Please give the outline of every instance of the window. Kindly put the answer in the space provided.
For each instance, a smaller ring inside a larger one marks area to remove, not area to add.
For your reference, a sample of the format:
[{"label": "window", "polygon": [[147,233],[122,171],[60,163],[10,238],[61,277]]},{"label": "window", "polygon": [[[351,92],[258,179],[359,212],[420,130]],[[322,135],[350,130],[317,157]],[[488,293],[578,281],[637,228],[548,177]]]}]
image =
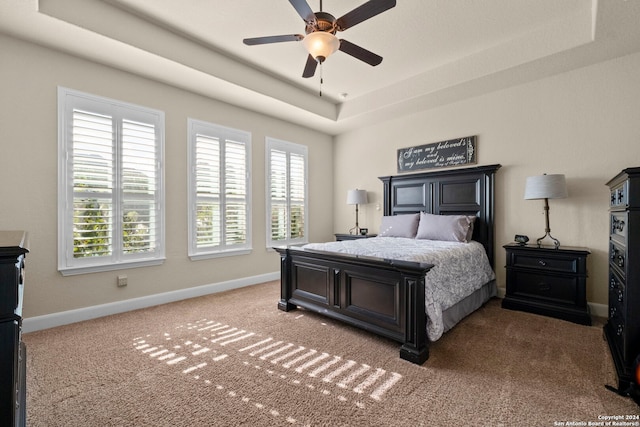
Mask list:
[{"label": "window", "polygon": [[164,112],[90,95],[64,88],[58,88],[59,144],[59,232],[58,269],[65,275],[120,269],[162,263],[164,259],[164,213],[162,165],[164,133]]},{"label": "window", "polygon": [[308,242],[307,233],[308,216],[307,201],[307,146],[295,144],[270,138],[266,139],[266,153],[267,165],[266,169],[267,193],[267,247],[298,243],[304,243]]},{"label": "window", "polygon": [[189,256],[193,259],[209,258],[219,256],[246,254],[251,251],[250,216],[250,133],[192,119],[188,119],[189,137]]}]

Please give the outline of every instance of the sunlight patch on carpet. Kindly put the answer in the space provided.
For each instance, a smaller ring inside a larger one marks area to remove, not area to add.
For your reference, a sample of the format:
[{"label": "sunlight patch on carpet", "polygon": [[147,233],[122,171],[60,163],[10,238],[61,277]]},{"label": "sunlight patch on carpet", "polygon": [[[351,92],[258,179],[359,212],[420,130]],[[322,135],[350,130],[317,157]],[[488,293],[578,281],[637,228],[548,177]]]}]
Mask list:
[{"label": "sunlight patch on carpet", "polygon": [[190,332],[189,338],[173,338],[171,333],[165,331],[159,338],[151,335],[135,337],[132,346],[141,354],[170,366],[177,366],[181,374],[187,375],[207,385],[215,385],[216,390],[224,391],[228,397],[235,398],[256,408],[266,410],[275,417],[282,417],[292,424],[299,423],[294,417],[282,415],[282,411],[252,399],[249,395],[252,390],[233,390],[221,383],[220,376],[216,374],[214,365],[218,363],[236,363],[252,368],[275,381],[281,381],[291,387],[303,387],[326,398],[335,399],[343,403],[351,403],[355,408],[363,409],[383,401],[387,393],[402,380],[402,375],[325,352],[260,334],[207,319],[202,319],[195,322],[177,326],[179,333]]}]

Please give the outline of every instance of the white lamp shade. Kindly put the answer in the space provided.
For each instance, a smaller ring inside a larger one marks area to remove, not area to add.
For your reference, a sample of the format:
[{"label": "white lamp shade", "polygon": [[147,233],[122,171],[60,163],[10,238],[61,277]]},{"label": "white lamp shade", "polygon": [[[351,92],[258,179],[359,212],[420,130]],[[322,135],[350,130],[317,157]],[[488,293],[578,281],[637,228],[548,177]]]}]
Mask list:
[{"label": "white lamp shade", "polygon": [[526,182],[524,199],[530,200],[533,199],[547,199],[566,198],[568,194],[567,193],[565,175],[561,174],[543,174],[545,175],[527,177]]},{"label": "white lamp shade", "polygon": [[366,190],[362,190],[356,189],[354,190],[348,190],[347,199],[347,204],[353,205],[356,204],[364,204],[368,203],[367,194]]},{"label": "white lamp shade", "polygon": [[303,44],[311,56],[317,60],[319,56],[323,60],[329,57],[333,53],[338,50],[340,43],[336,36],[328,32],[316,31],[305,36],[303,40]]}]

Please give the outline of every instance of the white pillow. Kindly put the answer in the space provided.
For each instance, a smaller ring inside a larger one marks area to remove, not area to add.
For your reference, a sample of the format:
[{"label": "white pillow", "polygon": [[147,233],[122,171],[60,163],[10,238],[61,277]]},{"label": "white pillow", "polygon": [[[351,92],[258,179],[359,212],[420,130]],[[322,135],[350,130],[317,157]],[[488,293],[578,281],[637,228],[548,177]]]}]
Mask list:
[{"label": "white pillow", "polygon": [[408,214],[389,216],[383,216],[381,224],[380,231],[378,235],[382,237],[400,237],[415,238],[418,227],[418,224],[420,216],[417,212],[416,214]]},{"label": "white pillow", "polygon": [[455,215],[435,215],[422,212],[420,215],[419,225],[416,237],[418,239],[422,239],[446,241],[470,242],[473,231],[473,224],[476,218],[475,216]]}]

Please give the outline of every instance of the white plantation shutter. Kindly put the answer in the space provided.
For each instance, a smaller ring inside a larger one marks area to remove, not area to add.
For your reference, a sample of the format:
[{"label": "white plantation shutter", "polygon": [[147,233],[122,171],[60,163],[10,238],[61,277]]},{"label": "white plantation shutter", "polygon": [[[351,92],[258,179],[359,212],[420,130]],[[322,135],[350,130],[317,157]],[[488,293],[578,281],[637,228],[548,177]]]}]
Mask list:
[{"label": "white plantation shutter", "polygon": [[157,264],[164,259],[164,234],[162,172],[164,113],[63,88],[59,88],[59,140],[60,156],[59,179],[59,270],[65,275]]},{"label": "white plantation shutter", "polygon": [[197,227],[195,231],[196,247],[214,247],[221,244],[221,234],[222,219],[220,208],[220,169],[220,144],[218,138],[197,134],[196,139],[196,162],[195,171],[196,199],[195,210]]},{"label": "white plantation shutter", "polygon": [[72,167],[73,199],[73,257],[100,257],[111,256],[113,251],[114,167],[113,118],[80,110],[73,110],[71,149],[73,156],[71,161]]},{"label": "white plantation shutter", "polygon": [[301,239],[305,237],[305,229],[306,181],[306,160],[303,155],[295,153],[290,153],[289,157],[290,165],[289,190],[290,213],[290,229],[289,231],[291,239]]},{"label": "white plantation shutter", "polygon": [[270,149],[270,187],[269,191],[271,207],[267,212],[271,212],[270,229],[271,240],[276,241],[285,241],[288,237],[287,231],[289,227],[289,223],[287,203],[288,172],[287,161],[287,152],[274,149]]},{"label": "white plantation shutter", "polygon": [[225,146],[225,241],[226,245],[242,245],[246,243],[247,237],[247,179],[246,146],[244,142],[230,141],[226,141]]},{"label": "white plantation shutter", "polygon": [[249,173],[250,155],[250,133],[192,119],[188,119],[189,135],[189,254],[192,259],[208,258],[218,256],[245,254],[251,250],[250,227],[250,177]]},{"label": "white plantation shutter", "polygon": [[122,161],[121,176],[122,200],[121,211],[123,220],[122,241],[123,250],[126,255],[152,252],[156,250],[159,224],[158,219],[158,201],[156,196],[158,188],[158,179],[155,126],[151,124],[138,122],[124,119],[122,123]]},{"label": "white plantation shutter", "polygon": [[267,247],[297,243],[307,243],[307,147],[267,137],[266,145],[267,157],[267,211],[269,215],[267,221]]}]

